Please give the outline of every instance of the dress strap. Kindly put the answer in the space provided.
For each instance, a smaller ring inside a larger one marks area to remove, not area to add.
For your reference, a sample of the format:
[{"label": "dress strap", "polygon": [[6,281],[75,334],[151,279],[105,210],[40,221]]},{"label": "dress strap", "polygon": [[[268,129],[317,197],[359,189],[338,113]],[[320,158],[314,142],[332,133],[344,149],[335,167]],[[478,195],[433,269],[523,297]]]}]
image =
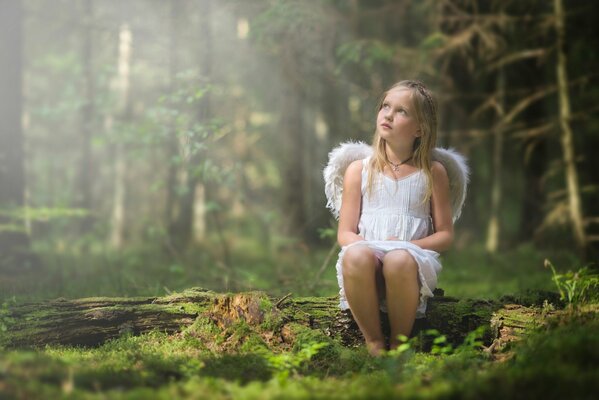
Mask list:
[{"label": "dress strap", "polygon": [[368,179],[368,169],[369,167],[370,155],[362,160],[361,185],[361,190],[363,195],[365,192],[366,186]]},{"label": "dress strap", "polygon": [[362,161],[362,174],[367,173],[368,169],[368,165],[370,160],[370,156],[365,158]]}]

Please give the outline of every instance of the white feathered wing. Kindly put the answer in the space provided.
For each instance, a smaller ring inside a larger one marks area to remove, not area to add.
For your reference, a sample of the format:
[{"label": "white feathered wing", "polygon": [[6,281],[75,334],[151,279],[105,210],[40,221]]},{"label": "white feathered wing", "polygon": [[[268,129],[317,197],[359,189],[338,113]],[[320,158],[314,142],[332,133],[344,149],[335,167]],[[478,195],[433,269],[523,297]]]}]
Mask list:
[{"label": "white feathered wing", "polygon": [[[325,184],[325,194],[327,198],[327,206],[335,218],[338,219],[341,205],[343,185],[343,177],[348,166],[354,161],[364,159],[372,154],[372,150],[371,146],[362,142],[344,142],[332,150],[329,154],[329,161],[323,172]],[[469,168],[464,157],[453,149],[434,148],[432,154],[432,159],[441,162],[444,166],[448,174],[450,190],[450,197],[453,220],[455,222],[460,217],[462,208],[464,204],[469,180]]]},{"label": "white feathered wing", "polygon": [[362,142],[344,142],[332,150],[329,154],[329,161],[323,172],[325,184],[325,194],[327,198],[327,206],[335,218],[338,219],[341,205],[343,185],[343,180],[345,172],[348,166],[354,161],[366,158],[372,154],[372,150],[371,146]]},{"label": "white feathered wing", "polygon": [[464,156],[451,148],[447,149],[438,147],[432,150],[432,159],[442,163],[448,174],[450,197],[453,221],[455,221],[460,217],[463,206],[465,202],[470,171]]}]

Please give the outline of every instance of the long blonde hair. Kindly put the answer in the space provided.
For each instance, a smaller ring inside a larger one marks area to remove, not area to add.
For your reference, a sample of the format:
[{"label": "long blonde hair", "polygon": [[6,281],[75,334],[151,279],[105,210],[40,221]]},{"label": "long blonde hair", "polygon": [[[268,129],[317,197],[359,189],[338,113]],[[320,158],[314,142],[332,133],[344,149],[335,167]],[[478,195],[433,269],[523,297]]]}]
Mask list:
[{"label": "long blonde hair", "polygon": [[[390,91],[397,89],[405,89],[411,91],[411,97],[416,118],[421,134],[415,141],[412,155],[415,166],[423,171],[427,177],[427,189],[424,201],[430,199],[432,192],[431,151],[435,146],[437,135],[437,106],[436,101],[432,93],[421,82],[412,80],[404,80],[396,83],[384,92],[378,103],[377,112],[381,110],[385,98]],[[376,176],[383,173],[385,166],[390,166],[386,151],[386,140],[380,137],[376,128],[374,135],[372,147],[373,151],[369,164],[367,187],[367,192],[371,194]]]}]

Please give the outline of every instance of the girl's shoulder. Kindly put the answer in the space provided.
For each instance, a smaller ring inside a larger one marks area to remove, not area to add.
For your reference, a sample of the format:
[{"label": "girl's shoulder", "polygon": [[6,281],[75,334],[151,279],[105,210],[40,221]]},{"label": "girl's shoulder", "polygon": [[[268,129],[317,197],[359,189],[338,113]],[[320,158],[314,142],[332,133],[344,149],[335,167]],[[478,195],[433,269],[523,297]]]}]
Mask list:
[{"label": "girl's shoulder", "polygon": [[350,163],[346,171],[352,170],[356,172],[359,171],[363,171],[367,169],[369,164],[370,157],[367,157],[363,159],[356,160]]},{"label": "girl's shoulder", "polygon": [[359,159],[361,160],[356,160],[351,162],[348,166],[345,172],[345,179],[357,178],[361,178],[361,176],[363,169],[364,164],[363,161],[365,160]]},{"label": "girl's shoulder", "polygon": [[446,179],[448,178],[448,174],[446,169],[444,165],[440,162],[435,160],[436,161],[432,161],[431,166],[431,171],[433,179],[441,178],[442,179]]}]

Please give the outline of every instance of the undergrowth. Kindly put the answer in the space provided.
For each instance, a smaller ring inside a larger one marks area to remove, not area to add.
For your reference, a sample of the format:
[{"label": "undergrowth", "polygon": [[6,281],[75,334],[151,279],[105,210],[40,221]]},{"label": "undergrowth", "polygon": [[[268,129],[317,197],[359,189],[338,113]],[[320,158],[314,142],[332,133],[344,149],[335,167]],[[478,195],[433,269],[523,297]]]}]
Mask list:
[{"label": "undergrowth", "polygon": [[[571,266],[567,256],[558,260],[549,274],[537,252],[529,248],[518,249],[499,258],[488,257],[474,248],[458,257],[451,253],[446,256],[440,282],[447,294],[455,296],[497,297],[529,287],[559,292],[565,304],[573,304],[571,311],[539,328],[509,348],[512,356],[501,362],[483,348],[484,328],[471,332],[461,345],[451,345],[442,332],[430,330],[415,338],[400,338],[403,344],[381,357],[372,359],[363,346],[357,348],[345,347],[323,334],[309,329],[298,333],[292,346],[272,348],[259,336],[240,325],[233,327],[226,341],[238,340],[235,345],[223,351],[224,338],[202,317],[185,332],[176,335],[154,332],[140,336],[126,335],[95,348],[49,346],[39,350],[5,350],[0,352],[0,398],[37,399],[62,398],[100,399],[297,399],[482,398],[591,398],[599,389],[599,345],[597,312],[586,309],[598,301],[596,277],[588,268],[566,273]],[[231,266],[213,267],[211,257],[191,254],[175,262],[147,249],[142,251],[108,255],[99,253],[85,259],[85,270],[80,254],[45,254],[47,276],[40,275],[37,282],[14,282],[10,287],[5,283],[0,311],[0,331],[11,325],[8,309],[19,302],[58,296],[81,297],[88,295],[162,295],[178,288],[201,286],[215,290],[268,289],[280,284],[278,294],[332,294],[337,290],[332,266],[324,272],[316,285],[308,279],[318,275],[318,258],[326,256],[327,251],[318,252],[298,265],[285,269],[301,258],[302,251],[283,256],[273,275],[273,261],[257,253],[239,262],[233,280],[225,281],[222,277]],[[263,328],[278,326],[280,321],[265,321]],[[556,304],[544,304],[547,310],[561,306]],[[261,307],[272,308],[272,304],[265,302]],[[25,296],[18,289],[30,290]]]},{"label": "undergrowth", "polygon": [[[514,347],[515,356],[504,362],[494,362],[490,355],[481,350],[480,332],[474,332],[459,346],[449,349],[442,339],[436,342],[438,351],[428,352],[417,351],[412,339],[404,341],[407,346],[378,358],[370,358],[363,347],[355,349],[344,348],[336,344],[315,342],[305,343],[293,350],[276,353],[263,351],[219,354],[207,351],[205,346],[195,338],[154,333],[137,337],[129,336],[112,341],[94,349],[48,347],[39,351],[11,351],[0,354],[0,394],[5,398],[36,398],[197,399],[261,399],[294,398],[343,399],[382,398],[515,398],[553,398],[585,398],[598,389],[599,373],[596,367],[599,360],[599,319],[596,314],[584,314],[557,321],[531,334]],[[427,332],[433,337],[442,338],[439,332]]]}]

